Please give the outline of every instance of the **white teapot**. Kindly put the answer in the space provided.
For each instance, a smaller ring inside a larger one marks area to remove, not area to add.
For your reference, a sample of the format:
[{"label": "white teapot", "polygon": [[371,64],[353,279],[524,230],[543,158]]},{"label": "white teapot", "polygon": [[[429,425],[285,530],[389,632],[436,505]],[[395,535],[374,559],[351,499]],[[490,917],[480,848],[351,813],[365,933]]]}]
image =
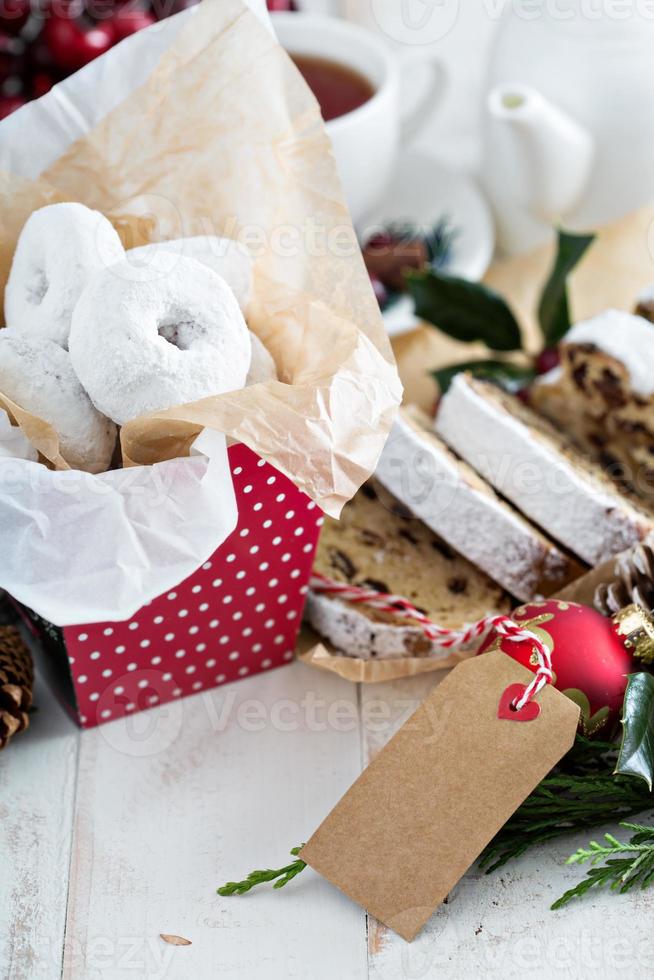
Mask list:
[{"label": "white teapot", "polygon": [[618,0],[513,0],[505,8],[490,56],[481,179],[495,211],[500,248],[513,253],[527,250],[547,240],[553,223],[572,230],[588,230],[654,200],[654,3]]}]

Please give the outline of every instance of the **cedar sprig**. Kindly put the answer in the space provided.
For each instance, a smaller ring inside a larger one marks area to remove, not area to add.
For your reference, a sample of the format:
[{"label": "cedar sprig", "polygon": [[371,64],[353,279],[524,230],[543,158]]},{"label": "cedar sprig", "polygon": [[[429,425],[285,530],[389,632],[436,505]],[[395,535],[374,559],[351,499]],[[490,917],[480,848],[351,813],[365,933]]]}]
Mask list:
[{"label": "cedar sprig", "polygon": [[484,852],[478,864],[490,874],[511,860],[520,856],[532,847],[573,832],[597,826],[616,819],[630,817],[654,807],[654,796],[643,781],[632,777],[613,775],[617,747],[611,743],[597,742],[578,736],[573,748],[558,767],[543,780],[502,828]]},{"label": "cedar sprig", "polygon": [[[279,869],[254,870],[241,882],[229,882],[216,890],[220,896],[243,895],[254,887],[272,881],[276,881],[272,888],[277,889],[282,888],[303,871],[307,867],[306,862],[299,859]],[[289,853],[296,858],[304,844],[293,848]]]},{"label": "cedar sprig", "polygon": [[591,866],[585,878],[563,894],[551,907],[554,911],[564,906],[574,898],[584,895],[592,888],[607,886],[616,891],[624,893],[639,885],[642,890],[654,883],[654,827],[623,821],[619,826],[634,832],[628,843],[617,840],[613,835],[606,833],[604,837],[606,844],[590,841],[588,848],[581,848],[568,858],[566,864],[580,864],[589,862]]}]

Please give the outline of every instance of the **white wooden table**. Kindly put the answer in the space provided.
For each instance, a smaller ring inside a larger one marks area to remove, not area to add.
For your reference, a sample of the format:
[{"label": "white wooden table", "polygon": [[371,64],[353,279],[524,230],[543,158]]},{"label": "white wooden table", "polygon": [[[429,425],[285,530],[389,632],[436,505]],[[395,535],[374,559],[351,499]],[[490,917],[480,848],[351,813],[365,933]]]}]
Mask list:
[{"label": "white wooden table", "polygon": [[[279,893],[263,887],[244,897],[220,898],[215,887],[254,868],[284,865],[289,847],[303,842],[357,775],[369,757],[438,681],[437,675],[362,689],[300,663],[81,734],[42,684],[37,689],[38,711],[29,730],[0,756],[0,980],[356,980],[399,980],[555,977],[559,980],[598,980],[624,974],[632,980],[654,976],[653,892],[622,897],[600,893],[555,914],[548,907],[581,873],[563,864],[564,857],[588,839],[580,836],[535,851],[490,877],[471,870],[412,945],[404,944],[310,870]],[[438,46],[450,78],[447,95],[419,141],[457,167],[471,168],[477,161],[484,50],[494,26],[479,0],[461,6],[457,26]],[[190,947],[168,947],[158,937],[164,931],[192,939]]]},{"label": "white wooden table", "polygon": [[[164,980],[337,980],[502,977],[610,978],[621,972],[634,979],[654,975],[653,891],[623,897],[599,893],[555,914],[548,910],[551,903],[580,873],[562,862],[583,837],[537,850],[491,877],[470,871],[411,946],[391,934],[310,869],[280,893],[265,886],[244,897],[220,898],[215,887],[254,868],[283,865],[290,847],[305,840],[375,751],[439,679],[434,676],[363,689],[299,663],[81,734],[42,684],[37,688],[38,710],[30,730],[0,756],[0,977],[10,980]],[[176,949],[158,939],[161,932],[183,935],[193,945]]]}]

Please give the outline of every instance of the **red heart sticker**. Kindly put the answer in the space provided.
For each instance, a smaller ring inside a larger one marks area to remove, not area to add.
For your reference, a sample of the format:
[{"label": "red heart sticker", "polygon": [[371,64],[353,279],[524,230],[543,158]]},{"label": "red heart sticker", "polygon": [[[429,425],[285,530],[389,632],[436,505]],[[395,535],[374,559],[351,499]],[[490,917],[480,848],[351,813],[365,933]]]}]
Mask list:
[{"label": "red heart sticker", "polygon": [[508,686],[503,693],[499,702],[497,715],[499,719],[504,720],[524,722],[535,720],[540,715],[540,706],[537,702],[533,700],[524,705],[519,712],[513,706],[518,699],[523,696],[526,689],[525,685],[519,683],[515,683]]}]

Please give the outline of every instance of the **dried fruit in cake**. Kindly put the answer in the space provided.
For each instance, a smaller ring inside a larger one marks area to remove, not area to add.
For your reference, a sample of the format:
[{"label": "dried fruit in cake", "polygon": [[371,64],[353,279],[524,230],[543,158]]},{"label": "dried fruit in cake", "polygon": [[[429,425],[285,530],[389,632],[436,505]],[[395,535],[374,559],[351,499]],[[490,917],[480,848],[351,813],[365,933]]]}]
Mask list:
[{"label": "dried fruit in cake", "polygon": [[453,453],[434,433],[429,419],[418,410],[404,408],[397,418],[377,468],[376,478],[433,531],[517,598],[525,601],[557,591],[582,573],[583,567],[543,534],[510,505],[499,498],[488,484],[467,464]]},{"label": "dried fruit in cake", "polygon": [[535,408],[568,433],[581,448],[607,466],[612,467],[629,488],[645,499],[654,502],[654,326],[640,316],[614,310],[609,311],[573,327],[560,345],[560,367],[538,379],[531,390],[530,401]]},{"label": "dried fruit in cake", "polygon": [[644,538],[654,527],[654,513],[634,502],[605,474],[600,466],[585,456],[574,444],[547,421],[515,398],[491,384],[461,373],[455,379],[440,404],[434,427],[441,438],[496,489],[543,530],[591,566],[611,557]]},{"label": "dried fruit in cake", "polygon": [[[432,621],[445,627],[458,628],[491,612],[507,612],[510,607],[510,598],[500,587],[454,551],[375,481],[371,481],[345,506],[340,522],[326,518],[316,558],[315,571],[333,581],[402,596]],[[434,646],[417,622],[310,590],[307,605],[307,618],[316,631],[343,654],[364,659],[414,657],[446,658],[450,653]]]}]

